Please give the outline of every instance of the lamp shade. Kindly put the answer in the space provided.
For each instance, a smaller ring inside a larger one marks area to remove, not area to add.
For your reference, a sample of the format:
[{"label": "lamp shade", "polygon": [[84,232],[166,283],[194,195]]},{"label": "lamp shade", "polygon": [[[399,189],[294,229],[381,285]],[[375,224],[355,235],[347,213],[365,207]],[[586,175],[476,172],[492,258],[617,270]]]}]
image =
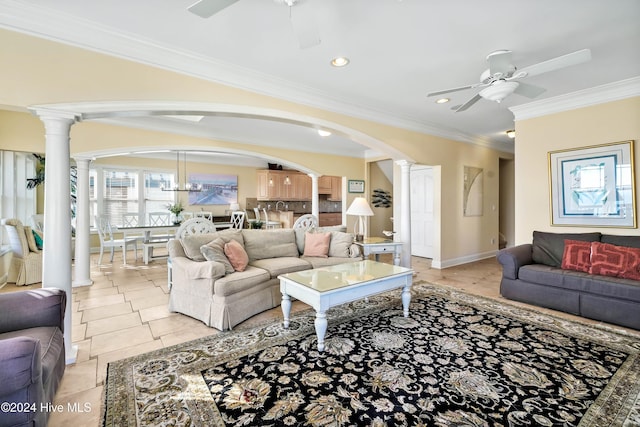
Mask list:
[{"label": "lamp shade", "polygon": [[349,207],[346,212],[347,215],[364,216],[373,216],[374,214],[368,203],[364,197],[356,197],[352,203]]}]

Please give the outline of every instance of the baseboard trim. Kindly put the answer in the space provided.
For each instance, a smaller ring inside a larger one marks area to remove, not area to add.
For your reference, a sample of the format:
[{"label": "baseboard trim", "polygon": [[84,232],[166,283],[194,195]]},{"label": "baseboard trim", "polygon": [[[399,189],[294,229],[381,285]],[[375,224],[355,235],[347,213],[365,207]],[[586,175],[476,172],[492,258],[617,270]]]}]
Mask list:
[{"label": "baseboard trim", "polygon": [[498,251],[496,250],[487,252],[469,255],[467,256],[441,261],[432,261],[432,268],[441,269],[465,264],[490,258],[495,257]]}]

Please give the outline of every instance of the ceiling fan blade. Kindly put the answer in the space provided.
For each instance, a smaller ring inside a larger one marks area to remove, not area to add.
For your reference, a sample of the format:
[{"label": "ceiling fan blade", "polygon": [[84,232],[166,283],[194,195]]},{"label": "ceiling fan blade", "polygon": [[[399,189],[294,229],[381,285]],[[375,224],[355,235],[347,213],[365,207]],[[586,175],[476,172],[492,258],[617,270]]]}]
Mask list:
[{"label": "ceiling fan blade", "polygon": [[510,75],[515,69],[512,63],[512,51],[508,50],[501,50],[490,53],[487,57],[487,60],[489,64],[490,74],[491,76],[502,75]]},{"label": "ceiling fan blade", "polygon": [[464,90],[481,86],[483,86],[483,84],[473,84],[466,86],[460,87],[444,90],[435,92],[431,92],[427,94],[427,97],[435,96],[453,92]]},{"label": "ceiling fan blade", "polygon": [[535,98],[541,94],[546,91],[546,89],[536,86],[528,84],[521,82],[517,82],[519,83],[518,87],[513,92],[529,98]]},{"label": "ceiling fan blade", "polygon": [[584,49],[561,56],[545,61],[520,69],[519,72],[527,73],[526,76],[529,77],[563,68],[570,66],[579,64],[591,60],[591,54],[590,49]]},{"label": "ceiling fan blade", "polygon": [[188,7],[189,11],[203,18],[208,18],[225,8],[235,3],[240,0],[200,0]]},{"label": "ceiling fan blade", "polygon": [[309,48],[318,45],[321,41],[317,24],[315,20],[315,15],[313,9],[313,2],[309,1],[299,1],[290,6],[290,19],[294,33],[298,40],[301,49]]},{"label": "ceiling fan blade", "polygon": [[476,95],[464,104],[457,108],[455,112],[461,112],[466,110],[482,98],[479,94],[476,94]]}]

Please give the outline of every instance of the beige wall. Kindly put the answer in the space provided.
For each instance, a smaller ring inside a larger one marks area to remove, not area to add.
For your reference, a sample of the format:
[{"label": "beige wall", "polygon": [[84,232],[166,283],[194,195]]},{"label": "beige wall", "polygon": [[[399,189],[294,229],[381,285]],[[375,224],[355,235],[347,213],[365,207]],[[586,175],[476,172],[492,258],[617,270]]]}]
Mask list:
[{"label": "beige wall", "polygon": [[[442,219],[442,262],[451,265],[490,255],[497,249],[498,225],[498,159],[502,154],[494,150],[471,144],[463,143],[298,104],[96,53],[0,29],[0,42],[3,47],[3,77],[0,81],[0,106],[5,105],[9,109],[25,112],[28,106],[50,103],[117,100],[172,101],[203,102],[265,108],[298,114],[351,129],[361,143],[376,148],[376,144],[392,148],[389,152],[400,152],[420,164],[441,166],[442,198],[438,214]],[[232,143],[173,135],[88,122],[73,125],[71,136],[71,153],[80,153],[97,149],[143,147],[220,147],[246,150],[298,164],[323,174],[343,176],[349,179],[365,179],[366,160]],[[0,146],[8,149],[43,152],[44,129],[39,120],[26,113],[20,116],[3,111],[0,115],[0,130],[8,124],[7,135],[0,134]],[[464,165],[479,167],[485,170],[485,214],[481,217],[462,217],[462,172]],[[351,204],[353,196],[347,194],[345,205]],[[394,202],[399,203],[398,195],[394,194]],[[347,224],[352,227],[352,218]]]},{"label": "beige wall", "polygon": [[637,169],[640,164],[640,147],[636,144],[640,139],[640,97],[627,99],[516,122],[515,181],[516,244],[531,242],[532,232],[536,230],[555,232],[570,232],[599,231],[612,234],[639,235],[639,229],[617,228],[595,228],[556,226],[551,226],[547,152],[551,151],[581,147],[628,140],[635,140],[635,164],[636,168],[635,179],[636,193],[639,186],[640,174]]}]

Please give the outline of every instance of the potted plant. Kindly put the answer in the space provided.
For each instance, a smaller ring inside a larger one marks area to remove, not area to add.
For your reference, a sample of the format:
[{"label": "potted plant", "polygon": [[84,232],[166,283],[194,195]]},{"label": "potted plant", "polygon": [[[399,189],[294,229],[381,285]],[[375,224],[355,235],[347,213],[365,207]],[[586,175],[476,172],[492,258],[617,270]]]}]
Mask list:
[{"label": "potted plant", "polygon": [[175,218],[174,219],[174,224],[179,224],[181,221],[181,212],[184,211],[184,208],[180,201],[176,202],[178,203],[173,204],[169,204],[168,203],[167,208],[170,212],[174,214]]}]

